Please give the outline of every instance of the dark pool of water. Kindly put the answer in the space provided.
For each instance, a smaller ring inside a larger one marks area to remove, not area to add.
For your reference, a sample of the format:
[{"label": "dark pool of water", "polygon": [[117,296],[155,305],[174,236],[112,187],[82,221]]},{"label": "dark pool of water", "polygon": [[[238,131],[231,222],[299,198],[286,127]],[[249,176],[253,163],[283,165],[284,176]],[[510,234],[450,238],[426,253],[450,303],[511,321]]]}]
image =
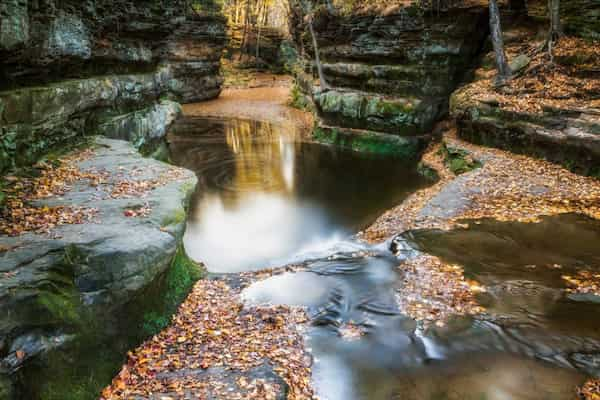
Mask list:
[{"label": "dark pool of water", "polygon": [[234,272],[261,268],[292,259],[297,255],[317,252],[356,232],[370,223],[384,210],[398,203],[415,190],[426,185],[427,181],[417,172],[415,163],[407,163],[388,157],[366,155],[316,144],[299,142],[293,129],[254,121],[228,120],[184,119],[176,124],[171,135],[171,156],[175,163],[197,172],[200,183],[193,205],[185,240],[186,249],[191,257],[205,263],[211,272]]}]

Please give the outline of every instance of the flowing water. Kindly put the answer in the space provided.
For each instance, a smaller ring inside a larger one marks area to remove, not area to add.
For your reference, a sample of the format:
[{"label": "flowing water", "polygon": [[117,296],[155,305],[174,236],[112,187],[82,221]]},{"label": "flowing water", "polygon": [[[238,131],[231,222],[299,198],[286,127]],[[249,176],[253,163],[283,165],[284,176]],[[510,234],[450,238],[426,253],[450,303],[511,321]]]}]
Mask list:
[{"label": "flowing water", "polygon": [[[411,256],[414,251],[432,254],[465,267],[465,274],[488,288],[477,300],[489,310],[484,316],[455,318],[443,328],[424,329],[402,313],[394,297],[403,281],[398,259],[385,245],[370,246],[351,240],[353,235],[385,210],[428,183],[417,173],[416,165],[381,157],[369,156],[299,141],[291,129],[252,121],[187,120],[177,123],[171,144],[173,161],[198,172],[200,183],[184,240],[189,255],[206,263],[210,272],[230,273],[304,261],[306,271],[283,274],[252,285],[242,293],[247,302],[306,306],[312,321],[306,340],[314,356],[313,377],[317,393],[324,399],[365,400],[394,399],[435,400],[574,399],[576,387],[590,375],[600,375],[600,304],[597,297],[567,294],[563,277],[583,269],[594,271],[600,270],[600,226],[594,221],[574,215],[547,218],[538,224],[529,224],[476,221],[463,228],[448,232],[428,230],[410,232],[397,239],[415,249],[399,256]],[[352,336],[353,329],[360,329],[364,336]]]}]

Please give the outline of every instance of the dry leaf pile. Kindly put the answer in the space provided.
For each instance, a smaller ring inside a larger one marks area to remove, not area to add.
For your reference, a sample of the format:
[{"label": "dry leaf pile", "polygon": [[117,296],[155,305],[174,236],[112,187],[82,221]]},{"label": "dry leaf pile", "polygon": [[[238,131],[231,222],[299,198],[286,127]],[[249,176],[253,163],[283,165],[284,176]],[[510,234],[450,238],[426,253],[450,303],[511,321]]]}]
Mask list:
[{"label": "dry leaf pile", "polygon": [[493,149],[487,149],[458,140],[451,134],[446,139],[474,153],[476,157],[486,157],[487,161],[481,170],[469,176],[465,185],[479,188],[477,193],[469,193],[470,207],[454,219],[468,219],[491,218],[503,221],[537,222],[540,216],[556,215],[566,213],[578,213],[600,220],[600,180],[575,174],[558,165],[545,161]]},{"label": "dry leaf pile", "polygon": [[585,270],[578,272],[575,276],[563,275],[562,278],[568,286],[567,292],[577,294],[590,294],[600,296],[600,272],[592,272]]},{"label": "dry leaf pile", "polygon": [[177,167],[172,167],[155,179],[140,180],[128,179],[122,179],[116,183],[114,185],[110,194],[110,198],[137,198],[146,196],[150,192],[171,182],[183,179],[186,174],[185,170]]},{"label": "dry leaf pile", "polygon": [[[186,174],[184,169],[173,167],[162,173],[155,179],[131,179],[144,171],[135,170],[127,172],[122,166],[118,169],[123,171],[113,175],[109,172],[95,170],[81,171],[75,163],[88,159],[94,155],[93,150],[87,149],[59,159],[56,166],[46,163],[39,163],[35,167],[39,173],[34,177],[21,177],[11,176],[5,177],[5,203],[0,212],[0,233],[16,237],[26,232],[47,233],[57,226],[68,224],[81,224],[94,221],[99,211],[94,208],[71,206],[37,206],[33,202],[44,199],[60,197],[73,189],[74,185],[81,184],[97,187],[108,186],[109,198],[137,198],[146,196],[149,192],[174,181],[183,179]],[[150,215],[152,209],[147,205],[138,209],[129,209],[124,211],[124,217],[144,217]],[[112,183],[115,179],[119,179],[116,183]]]},{"label": "dry leaf pile", "polygon": [[303,309],[281,306],[243,308],[238,289],[232,289],[223,281],[211,281],[205,280],[197,283],[189,297],[181,306],[170,326],[129,354],[128,361],[111,385],[102,392],[103,400],[145,398],[155,394],[179,399],[184,398],[203,399],[209,397],[223,399],[273,399],[278,389],[266,383],[242,377],[237,379],[235,389],[218,378],[220,374],[210,375],[211,368],[222,367],[230,371],[247,371],[266,362],[273,364],[275,370],[289,385],[288,400],[313,399],[313,393],[310,385],[311,371],[311,357],[305,352],[302,336],[299,327],[308,320]]},{"label": "dry leaf pile", "polygon": [[396,299],[401,310],[415,320],[421,321],[426,325],[435,324],[441,327],[452,315],[475,315],[486,311],[483,307],[479,306],[475,299],[476,294],[486,290],[476,282],[465,279],[462,267],[455,265],[449,265],[444,263],[436,257],[425,255],[421,255],[399,266],[400,271],[404,274],[402,287],[397,290]]},{"label": "dry leaf pile", "polygon": [[519,112],[542,113],[546,108],[563,109],[600,108],[600,80],[597,75],[600,70],[600,55],[598,51],[600,40],[593,41],[572,37],[562,37],[553,49],[554,62],[551,61],[547,51],[535,51],[540,47],[540,43],[528,41],[536,33],[531,33],[516,41],[507,43],[506,48],[507,57],[511,60],[520,55],[531,54],[531,61],[523,73],[514,77],[500,90],[494,89],[495,69],[480,69],[476,72],[482,79],[468,86],[465,93],[470,98],[478,99],[493,98],[502,109]]},{"label": "dry leaf pile", "polygon": [[[377,220],[375,224],[367,229],[360,237],[371,242],[379,241],[406,230],[423,228],[450,229],[460,226],[462,220],[488,218],[507,221],[536,222],[542,216],[566,213],[579,213],[600,220],[600,181],[575,174],[557,165],[545,161],[514,154],[501,150],[483,147],[465,142],[457,138],[454,131],[450,130],[443,136],[448,145],[468,151],[474,158],[485,161],[482,167],[461,177],[462,181],[453,195],[465,199],[465,207],[454,210],[445,217],[434,217],[419,215],[425,206],[456,177],[447,169],[437,151],[439,145],[431,147],[424,156],[424,161],[438,171],[441,180],[429,188],[416,192],[399,206],[389,211]],[[405,284],[398,297],[402,309],[413,318],[427,322],[443,321],[452,314],[475,314],[483,311],[475,302],[473,297],[481,288],[465,280],[460,269],[445,266],[436,259],[429,257],[421,257],[400,268],[405,269]],[[589,280],[583,280],[587,288],[591,288]]]},{"label": "dry leaf pile", "polygon": [[39,171],[39,176],[30,178],[9,176],[4,178],[7,183],[5,204],[0,213],[0,233],[12,236],[17,236],[25,232],[47,233],[56,226],[67,224],[79,224],[90,221],[97,214],[97,210],[83,207],[49,206],[38,207],[30,204],[34,201],[56,196],[60,196],[71,190],[73,183],[85,181],[94,186],[100,184],[105,178],[104,174],[93,172],[82,172],[75,166],[75,162],[82,160],[91,156],[91,150],[87,150],[68,157],[61,158],[57,167],[44,162],[35,166]]},{"label": "dry leaf pile", "polygon": [[151,206],[147,203],[146,203],[142,206],[129,208],[125,209],[124,213],[123,213],[125,217],[131,218],[142,217],[147,217],[151,215],[152,211],[152,210]]},{"label": "dry leaf pile", "polygon": [[592,379],[585,383],[586,384],[577,390],[580,399],[585,400],[600,400],[600,379]]}]

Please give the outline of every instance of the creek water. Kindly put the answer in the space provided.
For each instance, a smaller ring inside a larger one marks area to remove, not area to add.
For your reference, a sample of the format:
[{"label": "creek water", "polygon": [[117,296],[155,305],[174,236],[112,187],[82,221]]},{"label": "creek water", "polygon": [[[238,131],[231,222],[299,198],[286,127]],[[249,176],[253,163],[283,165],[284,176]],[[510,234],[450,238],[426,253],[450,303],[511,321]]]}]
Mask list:
[{"label": "creek water", "polygon": [[416,164],[399,162],[392,159],[366,155],[316,144],[299,141],[293,128],[246,120],[186,119],[176,124],[172,131],[170,148],[173,162],[197,172],[200,183],[192,208],[184,241],[190,256],[205,263],[210,272],[237,272],[281,265],[312,253],[317,254],[366,226],[383,211],[399,202],[415,190],[426,185],[427,181],[417,173]]},{"label": "creek water", "polygon": [[[313,379],[319,397],[332,400],[384,400],[392,399],[437,400],[574,399],[576,387],[591,375],[600,375],[600,303],[597,297],[568,294],[562,276],[583,270],[600,270],[600,226],[594,221],[574,214],[544,219],[538,224],[505,223],[494,221],[471,221],[467,227],[449,231],[426,230],[409,232],[397,238],[412,249],[405,254],[394,255],[387,244],[372,247],[352,240],[352,234],[374,220],[383,211],[429,183],[417,173],[416,165],[389,158],[363,155],[297,140],[293,129],[251,121],[187,119],[176,124],[171,139],[172,159],[178,164],[197,171],[200,183],[185,236],[186,251],[195,259],[205,262],[210,272],[232,273],[303,261],[307,270],[279,275],[250,286],[242,293],[247,303],[268,303],[306,306],[312,322],[305,338],[314,356]],[[483,316],[454,318],[444,327],[423,328],[405,315],[396,300],[397,289],[404,283],[399,258],[411,256],[415,252],[425,252],[464,267],[466,275],[488,288],[477,299],[488,310]],[[348,334],[350,326],[366,333],[359,337]]]}]

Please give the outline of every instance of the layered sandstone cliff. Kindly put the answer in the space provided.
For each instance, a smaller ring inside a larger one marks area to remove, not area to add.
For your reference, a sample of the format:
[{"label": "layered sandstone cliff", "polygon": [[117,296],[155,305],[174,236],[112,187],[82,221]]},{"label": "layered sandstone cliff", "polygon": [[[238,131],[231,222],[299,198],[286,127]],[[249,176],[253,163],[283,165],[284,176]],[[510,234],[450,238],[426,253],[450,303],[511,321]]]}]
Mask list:
[{"label": "layered sandstone cliff", "polygon": [[34,162],[50,150],[83,135],[101,133],[109,136],[127,139],[133,137],[139,146],[161,135],[179,112],[178,106],[168,100],[190,103],[219,96],[222,80],[219,74],[220,58],[226,39],[225,20],[219,15],[199,15],[182,0],[174,1],[102,1],[6,0],[0,6],[0,171]]}]

